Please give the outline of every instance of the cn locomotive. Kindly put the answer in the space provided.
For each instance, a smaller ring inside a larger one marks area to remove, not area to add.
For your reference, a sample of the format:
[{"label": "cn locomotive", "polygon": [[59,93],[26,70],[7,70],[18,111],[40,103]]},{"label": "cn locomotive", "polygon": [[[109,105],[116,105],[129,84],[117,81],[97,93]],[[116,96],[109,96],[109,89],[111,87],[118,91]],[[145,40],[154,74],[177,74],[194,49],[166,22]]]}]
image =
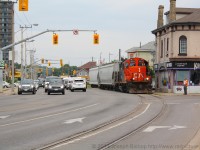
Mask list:
[{"label": "cn locomotive", "polygon": [[118,90],[123,92],[132,93],[152,93],[152,87],[151,85],[152,79],[150,75],[149,64],[147,61],[141,58],[135,57],[137,58],[131,58],[120,62],[120,61],[112,63],[101,65],[90,69],[89,71],[89,75],[90,79],[89,82],[91,85],[91,87],[98,87],[102,89],[112,89],[117,91]]}]

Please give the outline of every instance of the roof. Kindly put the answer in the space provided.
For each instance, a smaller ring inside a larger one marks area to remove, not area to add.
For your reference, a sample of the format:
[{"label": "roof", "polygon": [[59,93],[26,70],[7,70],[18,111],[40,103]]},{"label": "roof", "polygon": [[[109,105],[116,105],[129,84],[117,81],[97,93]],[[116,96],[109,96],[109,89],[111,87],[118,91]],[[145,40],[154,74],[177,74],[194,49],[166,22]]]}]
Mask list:
[{"label": "roof", "polygon": [[[161,31],[167,27],[169,27],[175,25],[200,25],[200,8],[176,8],[176,13],[179,14],[189,14],[187,15],[186,16],[176,20],[170,23],[163,26],[152,31],[153,35],[154,34],[160,31]],[[166,14],[169,12],[164,13]]]},{"label": "roof", "polygon": [[155,49],[155,41],[151,41],[151,42],[146,43],[148,44],[143,45],[140,47],[134,47],[127,50],[126,51],[127,53],[131,52],[142,51],[154,51]]},{"label": "roof", "polygon": [[173,22],[178,23],[180,23],[189,22],[187,23],[191,22],[196,23],[194,22],[199,23],[200,23],[200,9],[198,9],[192,13],[191,14],[184,17]]},{"label": "roof", "polygon": [[82,69],[89,69],[96,66],[96,62],[89,62],[85,64],[77,68]]},{"label": "roof", "polygon": [[[176,14],[190,14],[194,12],[200,8],[179,8],[177,7],[175,11],[176,11]],[[168,11],[163,14],[168,15],[170,11]]]}]

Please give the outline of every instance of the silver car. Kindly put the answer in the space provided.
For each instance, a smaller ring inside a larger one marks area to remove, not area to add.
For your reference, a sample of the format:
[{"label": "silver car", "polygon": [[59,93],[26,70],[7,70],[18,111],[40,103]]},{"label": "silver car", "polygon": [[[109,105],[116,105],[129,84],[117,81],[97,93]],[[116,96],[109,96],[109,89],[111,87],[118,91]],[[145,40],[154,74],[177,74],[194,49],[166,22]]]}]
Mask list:
[{"label": "silver car", "polygon": [[33,80],[31,79],[25,79],[21,80],[21,81],[18,87],[18,95],[21,95],[23,93],[29,93],[36,94],[36,87]]}]

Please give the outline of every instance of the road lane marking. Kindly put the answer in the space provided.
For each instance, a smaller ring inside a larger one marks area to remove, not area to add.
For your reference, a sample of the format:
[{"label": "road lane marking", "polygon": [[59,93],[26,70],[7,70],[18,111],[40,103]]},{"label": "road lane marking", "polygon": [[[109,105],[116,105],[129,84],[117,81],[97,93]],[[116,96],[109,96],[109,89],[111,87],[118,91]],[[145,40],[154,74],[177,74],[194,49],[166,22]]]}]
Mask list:
[{"label": "road lane marking", "polygon": [[0,116],[0,119],[5,119],[11,116],[9,115],[7,116]]},{"label": "road lane marking", "polygon": [[152,132],[157,129],[170,128],[172,126],[150,126],[144,130],[142,131],[145,132]]},{"label": "road lane marking", "polygon": [[99,105],[99,103],[95,104],[89,105],[88,106],[82,107],[76,109],[63,112],[55,114],[44,116],[40,117],[27,120],[16,122],[11,123],[7,124],[0,125],[0,127],[6,127],[4,126],[14,125],[22,123],[24,123],[37,120],[47,118],[56,116],[66,114],[67,113],[79,111],[85,109]]},{"label": "road lane marking", "polygon": [[181,103],[167,103],[165,104],[172,105],[177,105]]},{"label": "road lane marking", "polygon": [[147,127],[144,131],[143,129],[143,132],[152,132],[156,130],[157,129],[162,129],[166,128],[166,129],[170,130],[183,129],[187,127],[185,126],[179,126],[175,125],[173,126],[151,126]]},{"label": "road lane marking", "polygon": [[167,130],[171,130],[182,129],[186,128],[186,126],[179,126],[175,125],[169,129]]},{"label": "road lane marking", "polygon": [[67,120],[63,123],[66,124],[71,124],[76,122],[83,123],[83,119],[87,118],[85,117],[81,118],[79,118]]},{"label": "road lane marking", "polygon": [[146,113],[146,112],[149,108],[151,104],[148,104],[144,111],[136,116],[127,120],[117,124],[113,126],[107,128],[103,130],[98,131],[94,133],[91,133],[87,135],[73,140],[62,144],[56,146],[49,149],[54,149],[59,148],[63,146],[67,146],[66,145],[74,143],[80,141],[84,139],[89,138],[96,135],[112,129],[118,127],[131,121],[139,117],[145,113]]}]

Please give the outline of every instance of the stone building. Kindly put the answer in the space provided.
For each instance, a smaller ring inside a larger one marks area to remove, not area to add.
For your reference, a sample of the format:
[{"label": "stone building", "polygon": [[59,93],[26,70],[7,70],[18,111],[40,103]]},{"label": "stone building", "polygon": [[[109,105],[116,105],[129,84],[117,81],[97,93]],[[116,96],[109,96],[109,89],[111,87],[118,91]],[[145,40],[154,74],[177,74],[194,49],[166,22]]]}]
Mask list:
[{"label": "stone building", "polygon": [[[180,8],[176,7],[176,0],[170,0],[170,10],[164,13],[164,6],[160,5],[158,9],[158,15],[157,28],[151,32],[155,35],[156,41],[156,60],[154,66],[156,73],[156,87],[158,91],[166,92],[183,93],[183,81],[186,77],[189,81],[188,93],[200,93],[200,31],[200,8]],[[164,24],[163,16],[166,15],[166,23]]]}]

